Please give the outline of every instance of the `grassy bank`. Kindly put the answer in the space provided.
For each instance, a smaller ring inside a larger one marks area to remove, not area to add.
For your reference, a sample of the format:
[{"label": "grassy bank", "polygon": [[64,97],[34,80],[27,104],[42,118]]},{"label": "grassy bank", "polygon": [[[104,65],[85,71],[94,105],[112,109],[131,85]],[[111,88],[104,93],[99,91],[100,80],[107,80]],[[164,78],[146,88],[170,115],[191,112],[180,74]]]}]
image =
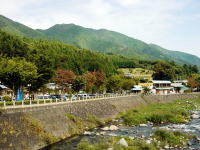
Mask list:
[{"label": "grassy bank", "polygon": [[139,140],[134,140],[128,137],[123,137],[126,140],[128,144],[128,147],[125,147],[118,144],[119,141],[122,137],[108,137],[110,138],[103,139],[93,144],[86,141],[79,143],[77,150],[106,150],[110,148],[113,148],[113,150],[156,150],[156,149],[153,145],[149,144],[146,144],[145,141]]},{"label": "grassy bank", "polygon": [[158,148],[167,146],[170,147],[179,147],[179,148],[187,146],[187,143],[189,139],[194,138],[194,136],[179,132],[180,131],[173,131],[175,132],[164,130],[159,129],[155,131],[153,137],[152,135],[153,139],[153,142],[152,142],[154,146]]},{"label": "grassy bank", "polygon": [[151,122],[155,124],[168,123],[183,123],[187,122],[190,116],[190,112],[188,111],[196,109],[200,104],[200,98],[197,99],[183,100],[178,100],[173,102],[157,104],[151,104],[140,106],[126,112],[120,113],[119,117],[122,118],[123,118],[125,124],[128,125],[136,125]]},{"label": "grassy bank", "polygon": [[103,122],[99,119],[95,117],[95,116],[91,114],[87,114],[86,118],[81,118],[72,114],[66,114],[66,116],[71,122],[71,126],[69,130],[69,134],[70,136],[77,135],[84,132],[85,130],[89,130],[99,126],[102,126],[103,124]]}]

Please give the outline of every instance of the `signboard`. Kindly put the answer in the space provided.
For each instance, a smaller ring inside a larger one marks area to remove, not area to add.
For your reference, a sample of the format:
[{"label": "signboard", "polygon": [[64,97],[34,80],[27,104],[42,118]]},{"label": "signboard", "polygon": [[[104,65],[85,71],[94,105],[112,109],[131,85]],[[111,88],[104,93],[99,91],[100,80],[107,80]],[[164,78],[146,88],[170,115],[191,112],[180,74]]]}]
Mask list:
[{"label": "signboard", "polygon": [[23,99],[23,89],[21,88],[19,88],[17,92],[16,99],[16,101],[22,101]]}]

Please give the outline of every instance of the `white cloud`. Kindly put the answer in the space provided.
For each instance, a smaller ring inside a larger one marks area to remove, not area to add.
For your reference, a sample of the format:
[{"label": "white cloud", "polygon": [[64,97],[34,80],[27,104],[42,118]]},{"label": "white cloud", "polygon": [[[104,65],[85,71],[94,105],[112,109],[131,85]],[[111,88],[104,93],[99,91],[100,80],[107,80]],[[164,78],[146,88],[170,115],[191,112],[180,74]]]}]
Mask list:
[{"label": "white cloud", "polygon": [[143,1],[139,0],[117,0],[117,1],[119,4],[127,7],[128,6],[134,6],[139,4]]}]

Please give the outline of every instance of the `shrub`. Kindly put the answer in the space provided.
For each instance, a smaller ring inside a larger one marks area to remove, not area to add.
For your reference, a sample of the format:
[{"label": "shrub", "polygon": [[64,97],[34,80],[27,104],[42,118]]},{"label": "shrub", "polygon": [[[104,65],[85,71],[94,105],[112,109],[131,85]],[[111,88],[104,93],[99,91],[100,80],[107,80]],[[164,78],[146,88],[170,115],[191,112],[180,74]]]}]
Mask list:
[{"label": "shrub", "polygon": [[1,98],[5,101],[12,101],[11,97],[9,96],[4,96]]},{"label": "shrub", "polygon": [[1,107],[4,106],[4,102],[0,102],[0,105]]},{"label": "shrub", "polygon": [[81,120],[77,117],[72,114],[66,114],[67,118],[71,120],[73,122],[74,122],[78,129],[84,129],[84,127],[85,127],[83,122],[81,121],[83,120]]},{"label": "shrub", "polygon": [[176,120],[173,114],[159,113],[160,114],[157,113],[155,114],[150,115],[149,119],[148,117],[147,120],[156,124],[167,123],[171,123],[176,122]]},{"label": "shrub", "polygon": [[6,105],[13,105],[13,102],[12,101],[8,101],[7,100]]},{"label": "shrub", "polygon": [[186,141],[190,139],[188,138],[191,138],[191,136],[185,134],[178,131],[173,132],[171,131],[163,130],[160,129],[156,130],[153,136],[158,142],[159,140],[160,142],[159,146],[157,141],[157,144],[156,142],[157,146],[162,147],[164,147],[166,145],[172,146],[176,146],[180,147],[185,146]]},{"label": "shrub", "polygon": [[37,100],[32,100],[32,104],[37,104]]},{"label": "shrub", "polygon": [[30,104],[30,100],[24,100],[24,104]]},{"label": "shrub", "polygon": [[28,129],[33,133],[41,137],[44,142],[46,142],[46,144],[51,144],[57,142],[59,139],[54,136],[51,134],[46,132],[44,128],[39,121],[27,116],[27,117],[22,118]]},{"label": "shrub", "polygon": [[87,142],[82,142],[78,145],[77,150],[95,150],[95,147]]},{"label": "shrub", "polygon": [[87,121],[88,121],[95,124],[96,125],[103,125],[103,124],[100,120],[96,118],[97,117],[91,114],[88,114],[87,117]]},{"label": "shrub", "polygon": [[156,150],[156,148],[152,145],[145,143],[145,141],[139,140],[133,140],[127,137],[124,137],[127,142],[129,146],[128,147],[124,147],[118,144],[117,145],[118,141],[123,137],[110,137],[108,138],[102,139],[94,143],[90,143],[85,141],[84,142],[80,142],[77,149],[80,150],[107,150],[109,148],[113,148],[115,150]]},{"label": "shrub", "polygon": [[21,105],[22,103],[22,101],[16,101],[15,104],[17,105]]},{"label": "shrub", "polygon": [[76,122],[76,117],[72,114],[66,114],[67,118],[74,122]]}]

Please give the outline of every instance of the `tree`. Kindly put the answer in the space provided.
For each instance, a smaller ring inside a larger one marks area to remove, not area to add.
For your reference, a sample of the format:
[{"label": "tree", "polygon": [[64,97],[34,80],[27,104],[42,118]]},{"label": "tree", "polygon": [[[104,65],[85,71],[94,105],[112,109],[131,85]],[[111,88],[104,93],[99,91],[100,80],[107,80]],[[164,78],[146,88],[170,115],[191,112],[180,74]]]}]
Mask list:
[{"label": "tree", "polygon": [[28,53],[29,48],[27,43],[26,43],[20,38],[16,36],[14,36],[5,32],[0,31],[0,54],[1,54],[5,56],[10,58],[15,57],[26,57]]},{"label": "tree", "polygon": [[108,80],[106,85],[107,91],[112,92],[116,92],[120,90],[122,82],[121,76],[117,75],[112,75]]},{"label": "tree", "polygon": [[192,73],[198,73],[199,71],[197,65],[195,65],[191,66],[193,65],[189,66],[190,69]]},{"label": "tree", "polygon": [[173,67],[170,63],[162,61],[157,62],[154,66],[154,70],[153,68],[154,71],[153,76],[152,74],[154,80],[173,80],[175,77],[175,71]]},{"label": "tree", "polygon": [[144,92],[145,95],[150,94],[151,89],[149,87],[145,87],[143,88]]},{"label": "tree", "polygon": [[62,87],[62,91],[64,91],[67,86],[68,88],[68,84],[72,84],[75,79],[75,75],[73,71],[60,69],[57,69],[55,72],[54,80],[56,84],[57,84]]},{"label": "tree", "polygon": [[73,83],[73,82],[75,79],[75,75],[73,71],[69,70],[58,69],[55,71],[55,75],[54,80],[56,83],[61,85],[67,83]]},{"label": "tree", "polygon": [[195,90],[199,91],[200,89],[200,74],[194,73],[195,74],[191,74],[191,75],[188,79],[188,85],[191,89],[198,88]]},{"label": "tree", "polygon": [[132,79],[123,79],[122,82],[122,89],[126,91],[129,90],[136,84],[134,80]]},{"label": "tree", "polygon": [[79,92],[83,87],[84,89],[85,83],[85,81],[83,77],[81,76],[77,76],[72,84],[72,88],[75,92]]},{"label": "tree", "polygon": [[194,77],[190,77],[189,79],[188,77],[188,86],[192,89],[196,88],[199,84],[195,78]]},{"label": "tree", "polygon": [[38,76],[37,71],[37,67],[33,64],[30,62],[28,62],[24,59],[15,58],[9,59],[5,58],[1,58],[0,61],[0,81],[14,91],[15,95],[16,94],[18,89],[22,86],[26,86],[27,84],[31,83],[32,80],[37,79]]},{"label": "tree", "polygon": [[95,83],[95,85],[98,89],[105,83],[106,79],[105,73],[103,72],[98,71],[96,72],[92,72],[92,73],[95,77],[96,79],[94,85]]},{"label": "tree", "polygon": [[86,73],[83,75],[83,77],[85,81],[85,90],[88,94],[88,92],[92,92],[93,87],[94,88],[96,80],[96,78],[94,74],[90,72]]},{"label": "tree", "polygon": [[54,73],[53,62],[51,60],[51,56],[46,52],[39,49],[36,49],[32,50],[26,59],[34,63],[38,69],[38,78],[32,81],[30,87],[28,87],[29,91],[34,92],[35,92],[40,88],[42,88],[45,84],[49,82],[50,79],[52,79]]}]

